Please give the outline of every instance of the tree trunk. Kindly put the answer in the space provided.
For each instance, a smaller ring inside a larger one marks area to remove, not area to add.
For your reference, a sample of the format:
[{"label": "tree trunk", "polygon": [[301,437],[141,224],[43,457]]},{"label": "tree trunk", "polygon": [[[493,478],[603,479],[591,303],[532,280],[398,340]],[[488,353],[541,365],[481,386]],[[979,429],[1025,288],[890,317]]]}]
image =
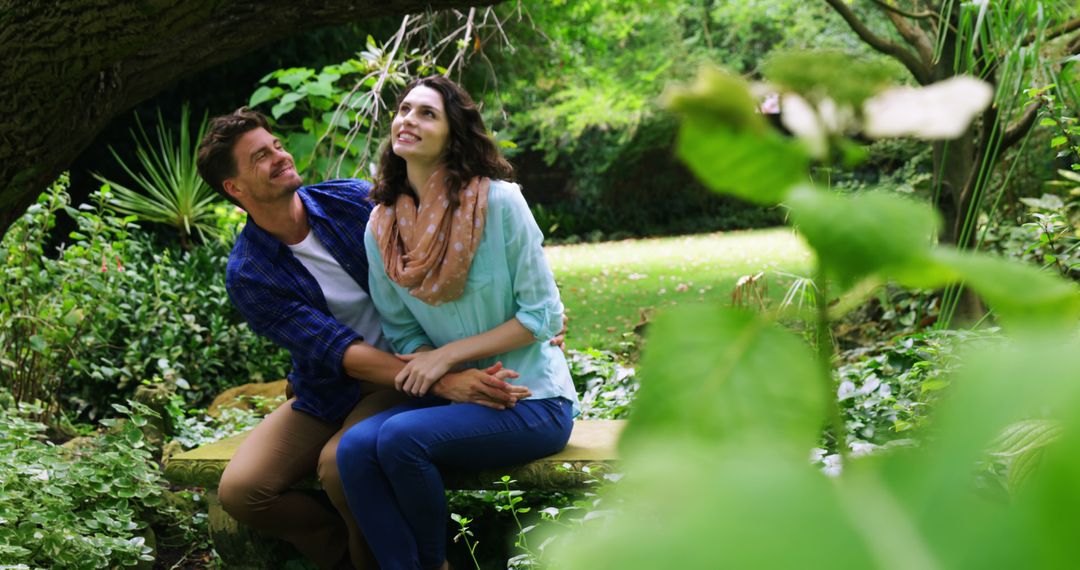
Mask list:
[{"label": "tree trunk", "polygon": [[179,78],[235,58],[268,43],[323,26],[434,9],[497,3],[502,0],[267,0],[256,2],[237,0],[68,0],[62,2],[38,0],[0,0],[0,145],[0,234],[25,211],[39,193],[62,172],[114,117],[164,89]]}]

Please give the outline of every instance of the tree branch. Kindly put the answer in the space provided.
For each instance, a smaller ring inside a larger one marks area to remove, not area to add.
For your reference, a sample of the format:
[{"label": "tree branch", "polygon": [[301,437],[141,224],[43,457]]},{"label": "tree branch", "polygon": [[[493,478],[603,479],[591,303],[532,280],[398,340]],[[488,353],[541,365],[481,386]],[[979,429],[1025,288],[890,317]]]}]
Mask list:
[{"label": "tree branch", "polygon": [[838,13],[861,39],[877,51],[895,58],[904,65],[920,84],[929,84],[932,80],[932,76],[930,71],[929,64],[920,59],[919,56],[901,45],[878,36],[869,29],[843,0],[825,0]]},{"label": "tree branch", "polygon": [[1002,152],[1020,141],[1028,132],[1033,126],[1038,115],[1038,111],[1042,105],[1042,101],[1036,101],[1029,105],[1019,119],[1012,124],[1007,126],[1003,132],[1000,150]]},{"label": "tree branch", "polygon": [[[1049,41],[1077,30],[1080,29],[1080,17],[1050,29],[1042,36],[1043,41]],[[1037,38],[1036,33],[1030,33],[1022,40],[1021,45],[1028,45],[1034,42]]]},{"label": "tree branch", "polygon": [[235,58],[267,44],[323,26],[452,7],[495,4],[502,0],[266,0],[158,0],[140,3],[93,0],[70,0],[60,3],[44,0],[0,0],[0,102],[0,132],[0,234],[17,219],[49,183],[73,161],[114,117],[172,85],[177,79]]},{"label": "tree branch", "polygon": [[886,15],[892,23],[894,27],[909,44],[914,47],[922,61],[927,63],[932,62],[934,57],[934,47],[933,43],[925,31],[914,22],[910,22],[901,16],[891,12],[887,12]]},{"label": "tree branch", "polygon": [[938,18],[938,13],[925,10],[918,12],[912,12],[906,11],[883,0],[871,0],[876,4],[884,9],[892,12],[901,16],[913,19],[919,19]]}]

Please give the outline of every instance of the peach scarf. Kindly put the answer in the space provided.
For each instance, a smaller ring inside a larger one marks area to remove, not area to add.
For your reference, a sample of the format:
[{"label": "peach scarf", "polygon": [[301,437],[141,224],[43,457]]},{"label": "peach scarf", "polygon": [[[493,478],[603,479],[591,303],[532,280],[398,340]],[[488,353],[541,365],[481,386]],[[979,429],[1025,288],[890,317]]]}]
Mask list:
[{"label": "peach scarf", "polygon": [[441,170],[431,175],[419,206],[411,195],[401,194],[393,206],[379,205],[371,214],[374,235],[384,262],[385,271],[392,281],[409,290],[411,295],[431,305],[438,305],[458,298],[463,293],[471,264],[483,233],[490,180],[486,178],[474,178],[459,194],[460,202],[457,208],[451,210],[444,176]]}]

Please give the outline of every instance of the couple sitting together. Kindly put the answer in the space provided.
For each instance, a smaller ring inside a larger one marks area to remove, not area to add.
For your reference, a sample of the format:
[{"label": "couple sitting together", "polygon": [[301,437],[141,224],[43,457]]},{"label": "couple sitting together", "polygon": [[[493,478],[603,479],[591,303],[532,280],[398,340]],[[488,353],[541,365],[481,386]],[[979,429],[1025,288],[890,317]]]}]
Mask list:
[{"label": "couple sitting together", "polygon": [[[373,185],[361,180],[337,180],[304,186],[291,157],[261,114],[245,109],[213,119],[199,148],[198,169],[209,185],[249,214],[230,256],[225,280],[230,298],[253,329],[292,353],[291,398],[260,423],[240,446],[222,477],[218,495],[226,511],[240,521],[290,542],[322,568],[445,568],[447,509],[439,466],[482,468],[524,463],[562,450],[568,440],[579,402],[560,346],[564,309],[541,247],[542,236],[517,185],[505,181],[513,172],[487,133],[478,109],[467,93],[445,77],[429,77],[410,84],[400,98]],[[334,508],[291,486],[315,471]]]}]

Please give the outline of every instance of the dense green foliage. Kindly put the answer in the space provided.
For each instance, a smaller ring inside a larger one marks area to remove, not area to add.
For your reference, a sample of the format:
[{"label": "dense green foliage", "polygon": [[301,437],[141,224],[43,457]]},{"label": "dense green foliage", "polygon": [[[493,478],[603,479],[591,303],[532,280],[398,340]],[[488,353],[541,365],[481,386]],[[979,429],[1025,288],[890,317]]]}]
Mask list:
[{"label": "dense green foliage", "polygon": [[[96,205],[70,208],[64,178],[17,222],[0,243],[5,262],[2,269],[5,282],[0,298],[0,385],[9,388],[19,401],[41,400],[53,405],[62,400],[70,411],[98,418],[113,404],[131,396],[138,383],[158,378],[174,383],[193,405],[206,402],[224,388],[243,382],[284,377],[288,367],[287,354],[251,332],[230,304],[224,289],[224,267],[229,245],[214,239],[191,251],[164,246],[110,210],[108,190],[95,195]],[[69,236],[71,243],[55,253],[45,250],[60,214],[71,216],[80,229]],[[225,220],[232,219],[228,210],[221,212]]]},{"label": "dense green foliage", "polygon": [[[1079,176],[1080,143],[1071,60],[1051,57],[1050,21],[1072,12],[1068,3],[963,3],[930,51],[950,55],[952,68],[999,78],[976,187],[976,206],[962,229],[1001,258],[938,246],[939,218],[925,202],[941,197],[941,159],[961,156],[917,139],[851,140],[865,120],[858,109],[885,84],[911,82],[910,69],[862,43],[827,2],[699,0],[531,0],[471,11],[413,15],[394,37],[397,21],[339,35],[357,43],[301,57],[286,48],[233,92],[203,93],[215,113],[247,103],[268,113],[307,179],[368,174],[396,90],[414,76],[448,71],[477,97],[493,134],[516,165],[538,222],[548,237],[570,242],[792,222],[793,229],[549,249],[571,318],[568,357],[585,418],[628,418],[632,423],[623,446],[627,482],[580,496],[522,495],[508,479],[500,492],[454,494],[451,502],[462,543],[454,564],[639,568],[668,567],[676,554],[681,567],[1069,566],[1077,559],[1071,545],[1078,451],[1075,330],[1080,262]],[[198,409],[227,386],[285,376],[289,356],[246,328],[230,305],[223,284],[225,258],[243,213],[209,200],[192,167],[188,111],[183,106],[178,144],[157,115],[155,140],[136,121],[135,151],[114,153],[126,174],[75,208],[61,178],[0,241],[0,395],[0,430],[0,567],[120,567],[152,555],[151,526],[175,548],[207,548],[204,528],[174,509],[141,432],[149,411],[115,406],[147,382],[174,390],[166,414],[174,447],[192,448],[243,431],[259,421],[260,413],[230,409],[213,418]],[[800,95],[821,120],[828,100],[853,108],[816,141],[778,134],[758,112],[762,77],[787,95]],[[964,281],[995,310],[985,331],[922,330],[943,315],[937,288]],[[1041,121],[1031,137],[1000,156],[994,140],[1027,102],[1038,104]],[[902,43],[881,2],[843,2],[880,37]],[[88,441],[59,447],[44,435],[72,429],[70,418],[100,420],[105,430]],[[722,63],[740,75],[706,70],[689,89],[664,92],[669,83],[689,80],[703,62]],[[166,222],[180,230],[180,248],[170,233],[136,221]],[[948,33],[965,39],[947,51]]]},{"label": "dense green foliage", "polygon": [[133,408],[116,406],[128,419],[103,421],[104,433],[71,446],[57,446],[45,439],[46,426],[31,419],[41,411],[27,405],[15,405],[5,398],[0,404],[0,425],[4,426],[5,436],[0,439],[0,562],[7,568],[116,568],[153,560],[155,537],[147,521],[154,521],[165,526],[164,530],[184,542],[191,542],[194,528],[165,497],[165,483],[140,430],[153,412],[134,403]]}]

